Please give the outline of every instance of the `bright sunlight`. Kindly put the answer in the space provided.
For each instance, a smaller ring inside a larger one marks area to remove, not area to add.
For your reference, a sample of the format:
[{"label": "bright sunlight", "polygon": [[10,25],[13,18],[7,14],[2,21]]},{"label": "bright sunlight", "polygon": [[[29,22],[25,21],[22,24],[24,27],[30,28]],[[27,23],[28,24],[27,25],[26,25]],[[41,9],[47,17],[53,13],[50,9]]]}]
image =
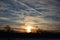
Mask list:
[{"label": "bright sunlight", "polygon": [[32,28],[31,26],[27,26],[26,29],[28,33],[30,33]]}]

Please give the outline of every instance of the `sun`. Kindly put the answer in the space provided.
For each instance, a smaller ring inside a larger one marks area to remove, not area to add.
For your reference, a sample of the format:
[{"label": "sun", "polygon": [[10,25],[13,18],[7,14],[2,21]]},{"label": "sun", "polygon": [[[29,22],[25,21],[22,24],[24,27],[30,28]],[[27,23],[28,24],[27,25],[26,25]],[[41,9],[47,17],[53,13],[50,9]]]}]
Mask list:
[{"label": "sun", "polygon": [[36,33],[37,29],[37,28],[32,25],[27,25],[20,27],[20,32],[31,33]]},{"label": "sun", "polygon": [[32,29],[32,26],[28,25],[26,28],[27,33],[30,33]]}]

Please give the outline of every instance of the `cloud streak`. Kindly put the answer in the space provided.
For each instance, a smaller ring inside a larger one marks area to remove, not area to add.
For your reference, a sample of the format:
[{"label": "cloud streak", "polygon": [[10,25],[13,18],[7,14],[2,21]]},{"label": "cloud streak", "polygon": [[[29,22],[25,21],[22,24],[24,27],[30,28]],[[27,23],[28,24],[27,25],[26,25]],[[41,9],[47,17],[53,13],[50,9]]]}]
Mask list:
[{"label": "cloud streak", "polygon": [[59,25],[60,27],[60,6],[59,2],[60,4],[59,0],[58,1],[56,0],[0,0],[0,23],[4,22],[4,23],[8,22],[6,23],[12,25],[12,24],[17,25],[22,25],[23,23],[23,25],[27,24],[25,25],[30,24],[34,26],[38,26],[40,28],[44,28],[42,29],[46,28],[49,29],[47,28],[52,29],[56,29],[60,30],[57,28],[60,28]]}]

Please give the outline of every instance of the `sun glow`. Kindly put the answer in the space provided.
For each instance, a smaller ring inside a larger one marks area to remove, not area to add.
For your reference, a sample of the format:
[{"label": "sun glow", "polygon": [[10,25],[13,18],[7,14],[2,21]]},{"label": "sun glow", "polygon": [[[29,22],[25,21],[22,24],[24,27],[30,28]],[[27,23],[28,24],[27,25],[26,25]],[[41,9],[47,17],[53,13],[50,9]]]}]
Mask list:
[{"label": "sun glow", "polygon": [[26,29],[28,33],[30,33],[32,29],[32,27],[31,26],[27,26]]},{"label": "sun glow", "polygon": [[36,33],[37,29],[37,28],[32,25],[24,25],[26,26],[21,26],[19,31],[21,32],[28,33]]}]

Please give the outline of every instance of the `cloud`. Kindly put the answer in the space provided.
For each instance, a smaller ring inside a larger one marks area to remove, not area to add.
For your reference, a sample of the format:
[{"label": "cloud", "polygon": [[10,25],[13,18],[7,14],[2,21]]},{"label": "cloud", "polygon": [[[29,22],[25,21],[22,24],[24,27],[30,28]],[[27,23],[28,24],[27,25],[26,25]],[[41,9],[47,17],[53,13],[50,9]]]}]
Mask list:
[{"label": "cloud", "polygon": [[12,26],[12,24],[16,25],[14,24],[19,25],[25,25],[30,24],[34,26],[37,26],[41,28],[42,26],[43,30],[45,28],[49,29],[47,28],[53,29],[51,28],[56,29],[57,28],[58,29],[60,25],[60,7],[59,0],[58,1],[56,0],[0,0],[0,23],[4,23],[3,22],[7,24],[11,24]]},{"label": "cloud", "polygon": [[[57,11],[58,8],[59,10],[60,7],[58,6],[56,5],[58,5],[56,1],[54,0],[25,0],[27,1],[19,0],[24,3],[30,7],[42,13],[43,16],[50,15],[55,15]],[[52,3],[52,4],[51,5],[51,3]],[[42,11],[41,12],[41,10],[42,10]]]}]

